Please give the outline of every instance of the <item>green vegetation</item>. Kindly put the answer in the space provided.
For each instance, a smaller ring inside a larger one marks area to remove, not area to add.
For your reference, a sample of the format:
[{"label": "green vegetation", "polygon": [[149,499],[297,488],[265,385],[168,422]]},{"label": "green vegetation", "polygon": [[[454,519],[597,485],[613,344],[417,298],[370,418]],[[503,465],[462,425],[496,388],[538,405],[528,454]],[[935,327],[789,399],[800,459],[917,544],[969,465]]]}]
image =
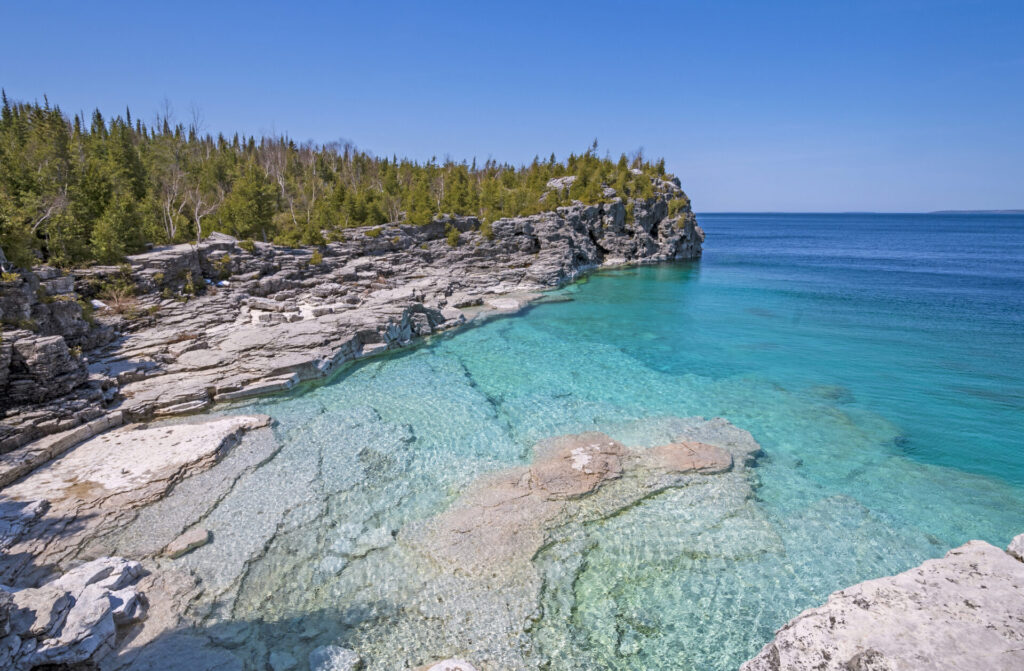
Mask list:
[{"label": "green vegetation", "polygon": [[[424,225],[442,213],[477,216],[485,224],[502,217],[537,213],[576,201],[599,202],[607,185],[623,197],[652,197],[651,176],[665,176],[663,159],[650,164],[639,151],[633,158],[599,158],[596,141],[586,152],[558,162],[554,156],[519,167],[495,162],[416,161],[368,155],[347,144],[300,145],[286,137],[263,138],[202,134],[197,126],[175,123],[167,114],[148,126],[127,112],[108,121],[97,109],[89,119],[67,116],[44,98],[44,104],[11,102],[4,93],[0,124],[0,246],[14,267],[27,267],[42,260],[63,267],[97,263],[117,263],[150,243],[161,244],[194,241],[216,230],[247,240],[243,248],[251,252],[253,239],[289,245],[317,245],[344,238],[341,229],[397,222]],[[576,175],[575,183],[549,192],[548,179]]]},{"label": "green vegetation", "polygon": [[212,263],[216,271],[218,280],[225,280],[231,277],[232,271],[232,257],[226,253],[225,254]]},{"label": "green vegetation", "polygon": [[446,225],[446,235],[447,243],[452,247],[456,247],[459,245],[460,237],[460,231],[450,223]]},{"label": "green vegetation", "polygon": [[0,281],[5,282],[18,282],[21,278],[20,274],[16,272],[4,272],[0,274]]},{"label": "green vegetation", "polygon": [[312,266],[317,266],[323,263],[323,256],[320,250],[318,249],[313,252],[313,253],[310,259],[309,264]]},{"label": "green vegetation", "polygon": [[668,204],[668,213],[670,217],[678,216],[679,213],[684,210],[690,205],[688,197],[683,196],[669,201]]}]

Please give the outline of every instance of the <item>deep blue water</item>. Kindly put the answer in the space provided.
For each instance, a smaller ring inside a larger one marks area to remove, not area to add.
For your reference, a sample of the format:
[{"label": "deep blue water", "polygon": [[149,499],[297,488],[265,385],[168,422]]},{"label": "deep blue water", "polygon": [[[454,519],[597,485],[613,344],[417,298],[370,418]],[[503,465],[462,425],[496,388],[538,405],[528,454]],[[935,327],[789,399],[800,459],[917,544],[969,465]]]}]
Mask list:
[{"label": "deep blue water", "polygon": [[[369,656],[372,669],[394,668],[403,657],[474,653],[432,643],[438,622],[404,608],[403,619],[376,618],[381,604],[421,602],[400,547],[340,565],[323,543],[338,530],[394,530],[443,510],[474,477],[528,460],[532,443],[553,435],[599,429],[634,445],[658,440],[656,425],[664,417],[721,416],[750,431],[765,449],[746,493],[724,486],[666,492],[588,529],[583,550],[551,547],[535,559],[545,575],[544,614],[532,633],[553,669],[734,669],[770,639],[775,629],[831,592],[861,580],[900,572],[975,537],[1003,546],[1024,526],[1024,216],[708,214],[698,216],[708,235],[701,261],[601,272],[555,293],[568,301],[540,304],[526,313],[439,338],[410,351],[361,363],[324,384],[248,404],[277,418],[284,447],[270,464],[238,487],[206,521],[216,537],[242,537],[254,514],[247,491],[292,508],[326,490],[332,513],[301,529],[252,568],[262,579],[243,586],[237,617],[283,620],[335,608],[364,609],[367,618],[310,642],[297,631],[291,644],[301,660],[312,644],[347,640]],[[214,573],[225,550],[215,541],[184,559]]]},{"label": "deep blue water", "polygon": [[[747,334],[737,339],[709,338],[701,343],[716,353],[705,358],[742,370],[754,370],[787,384],[838,384],[849,390],[851,401],[892,421],[901,431],[896,449],[909,458],[1024,483],[1024,215],[787,215],[783,214],[733,215],[704,215],[700,221],[711,231],[704,260],[695,268],[697,300],[707,329]],[[751,353],[757,345],[772,350],[770,356]]]}]

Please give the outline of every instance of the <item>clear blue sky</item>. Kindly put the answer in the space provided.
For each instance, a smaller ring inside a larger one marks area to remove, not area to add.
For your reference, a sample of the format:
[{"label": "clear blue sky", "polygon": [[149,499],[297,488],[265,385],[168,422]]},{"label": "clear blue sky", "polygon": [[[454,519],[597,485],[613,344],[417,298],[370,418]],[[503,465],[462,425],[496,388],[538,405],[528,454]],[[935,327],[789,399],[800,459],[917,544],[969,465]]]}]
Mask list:
[{"label": "clear blue sky", "polygon": [[528,161],[535,154],[581,152],[595,137],[612,155],[642,147],[651,155],[663,155],[700,211],[747,210],[827,211],[840,210],[922,211],[939,208],[1024,208],[1024,1],[810,2],[519,2],[311,3],[307,7],[265,3],[164,3],[0,2],[0,83],[15,100],[48,98],[70,112],[98,107],[109,115],[130,106],[134,115],[151,120],[166,98],[182,121],[198,107],[207,131],[288,134],[300,141],[346,139],[379,154]]}]

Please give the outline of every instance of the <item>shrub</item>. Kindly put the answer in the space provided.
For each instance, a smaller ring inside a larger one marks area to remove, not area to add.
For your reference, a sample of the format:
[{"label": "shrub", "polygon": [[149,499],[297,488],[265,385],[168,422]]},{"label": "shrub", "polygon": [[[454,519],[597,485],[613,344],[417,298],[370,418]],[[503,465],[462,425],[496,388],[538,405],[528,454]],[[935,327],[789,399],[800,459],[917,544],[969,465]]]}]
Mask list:
[{"label": "shrub", "polygon": [[225,254],[216,260],[213,265],[217,273],[217,279],[222,280],[229,278],[232,273],[232,259],[230,254]]},{"label": "shrub", "polygon": [[250,239],[245,239],[247,240],[242,240],[237,243],[240,248],[249,253],[253,253],[255,249],[255,242]]},{"label": "shrub", "polygon": [[492,225],[491,221],[485,220],[481,223],[479,230],[482,236],[488,240],[492,240],[494,236]]},{"label": "shrub", "polygon": [[668,214],[671,218],[677,216],[689,206],[689,199],[685,196],[684,196],[668,201]]},{"label": "shrub", "polygon": [[382,228],[378,227],[372,228],[374,229],[369,230],[364,233],[367,237],[373,238],[377,238],[382,232]]},{"label": "shrub", "polygon": [[446,225],[446,235],[447,243],[452,247],[456,247],[459,245],[460,237],[460,231],[450,223]]},{"label": "shrub", "polygon": [[3,272],[0,276],[0,281],[5,282],[18,282],[21,278],[20,274],[16,272]]},{"label": "shrub", "polygon": [[317,266],[323,263],[323,256],[320,250],[318,249],[313,252],[313,253],[310,259],[309,264],[313,266]]},{"label": "shrub", "polygon": [[100,298],[114,313],[121,314],[125,314],[134,311],[137,301],[131,290],[121,284],[115,283],[108,286],[100,296]]}]

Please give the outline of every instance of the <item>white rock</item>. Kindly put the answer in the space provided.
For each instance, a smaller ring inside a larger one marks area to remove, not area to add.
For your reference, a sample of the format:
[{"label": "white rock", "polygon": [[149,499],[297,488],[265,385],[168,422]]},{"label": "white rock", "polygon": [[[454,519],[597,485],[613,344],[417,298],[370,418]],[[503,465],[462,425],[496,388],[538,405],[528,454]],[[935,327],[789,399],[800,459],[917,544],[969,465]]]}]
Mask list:
[{"label": "white rock", "polygon": [[1007,552],[1012,556],[1021,561],[1024,561],[1024,534],[1020,534],[1013,539],[1007,548]]},{"label": "white rock", "polygon": [[949,552],[944,558],[926,561],[920,566],[895,576],[867,581],[832,594],[823,606],[804,611],[777,632],[775,637],[757,656],[742,666],[740,671],[894,671],[918,669],[935,671],[976,669],[990,671],[1018,671],[1024,668],[1024,626],[1024,563],[983,541],[972,541]]}]

